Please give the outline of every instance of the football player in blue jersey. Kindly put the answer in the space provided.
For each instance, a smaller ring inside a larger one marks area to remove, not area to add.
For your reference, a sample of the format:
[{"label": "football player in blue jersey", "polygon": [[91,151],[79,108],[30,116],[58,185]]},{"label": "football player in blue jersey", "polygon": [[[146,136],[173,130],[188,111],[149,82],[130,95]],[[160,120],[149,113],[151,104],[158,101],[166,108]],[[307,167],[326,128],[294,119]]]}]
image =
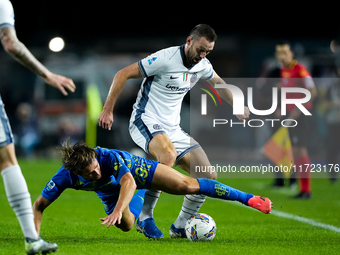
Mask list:
[{"label": "football player in blue jersey", "polygon": [[[71,146],[68,139],[60,149],[62,156],[63,165],[47,184],[33,206],[34,216],[37,231],[39,234],[43,211],[67,188],[90,191],[95,191],[104,205],[107,216],[102,218],[101,217],[102,225],[109,227],[114,225],[124,231],[128,231],[132,228],[142,209],[144,193],[145,189],[158,189],[168,193],[177,195],[196,194],[201,194],[206,196],[228,200],[235,200],[259,210],[264,213],[270,213],[272,206],[271,201],[267,198],[256,196],[237,190],[219,182],[211,179],[200,178],[196,179],[184,175],[164,164],[131,154],[127,152],[99,147],[89,148],[85,142],[79,142]],[[135,195],[136,189],[140,189]]]}]

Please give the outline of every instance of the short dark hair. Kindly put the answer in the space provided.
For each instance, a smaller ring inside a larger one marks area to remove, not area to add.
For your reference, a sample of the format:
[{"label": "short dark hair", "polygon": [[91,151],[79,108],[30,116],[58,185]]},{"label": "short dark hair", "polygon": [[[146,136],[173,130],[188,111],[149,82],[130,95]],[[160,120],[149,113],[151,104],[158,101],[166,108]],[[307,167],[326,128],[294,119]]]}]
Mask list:
[{"label": "short dark hair", "polygon": [[198,40],[202,37],[204,37],[210,42],[214,42],[217,40],[217,36],[213,28],[212,29],[209,25],[203,24],[198,24],[191,30],[190,35],[193,39],[194,40]]},{"label": "short dark hair", "polygon": [[91,164],[98,154],[95,150],[89,147],[86,143],[82,141],[78,142],[72,146],[71,144],[70,146],[70,138],[68,138],[62,145],[61,147],[58,147],[59,152],[60,150],[63,166],[64,164],[64,169],[68,170],[73,173],[79,175],[85,168]]},{"label": "short dark hair", "polygon": [[277,42],[276,45],[276,46],[281,45],[288,45],[291,50],[292,50],[292,46],[290,41],[286,40],[281,40]]}]

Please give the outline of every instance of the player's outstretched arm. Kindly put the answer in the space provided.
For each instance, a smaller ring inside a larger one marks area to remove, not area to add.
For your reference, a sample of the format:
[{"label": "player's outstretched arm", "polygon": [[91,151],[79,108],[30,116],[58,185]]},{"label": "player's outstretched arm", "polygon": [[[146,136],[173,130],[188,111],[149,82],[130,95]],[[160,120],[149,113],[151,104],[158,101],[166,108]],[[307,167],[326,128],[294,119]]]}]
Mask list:
[{"label": "player's outstretched arm", "polygon": [[52,202],[40,195],[37,199],[33,205],[34,221],[37,233],[39,234],[41,225],[42,218],[42,214],[43,212]]},{"label": "player's outstretched arm", "polygon": [[4,27],[0,29],[0,39],[3,46],[6,52],[16,60],[23,65],[35,73],[40,76],[50,85],[59,89],[64,95],[68,95],[66,89],[72,92],[76,91],[75,90],[75,86],[72,79],[59,75],[55,74],[51,72],[34,57],[32,53],[28,50],[24,44],[19,41],[16,35],[14,28],[10,27]]},{"label": "player's outstretched arm", "polygon": [[113,121],[113,111],[115,103],[125,84],[128,79],[138,78],[142,78],[138,65],[137,61],[136,63],[133,64],[118,71],[114,78],[109,91],[106,101],[104,105],[103,110],[98,119],[99,125],[101,127],[105,129],[111,130],[111,128]]},{"label": "player's outstretched arm", "polygon": [[[221,97],[232,106],[233,104],[233,98],[232,94],[229,89],[223,88],[217,88],[216,90]],[[224,80],[214,71],[214,75],[212,79],[209,81],[208,81],[211,86],[215,87],[216,84],[226,84]]]},{"label": "player's outstretched arm", "polygon": [[[233,96],[230,90],[226,88],[217,88],[216,90],[217,92],[220,96],[221,97],[232,106],[233,106]],[[212,86],[215,87],[216,84],[226,84],[224,80],[214,71],[214,74],[213,79],[208,83]],[[239,120],[242,121],[249,118],[250,112],[247,106],[244,106],[244,114],[238,115],[236,115]]]},{"label": "player's outstretched arm", "polygon": [[111,214],[104,218],[101,218],[102,223],[100,224],[104,225],[107,224],[107,228],[116,224],[121,224],[122,215],[124,210],[126,209],[130,202],[133,196],[137,186],[134,179],[129,171],[121,177],[119,183],[121,186],[119,194],[119,197],[116,206]]}]

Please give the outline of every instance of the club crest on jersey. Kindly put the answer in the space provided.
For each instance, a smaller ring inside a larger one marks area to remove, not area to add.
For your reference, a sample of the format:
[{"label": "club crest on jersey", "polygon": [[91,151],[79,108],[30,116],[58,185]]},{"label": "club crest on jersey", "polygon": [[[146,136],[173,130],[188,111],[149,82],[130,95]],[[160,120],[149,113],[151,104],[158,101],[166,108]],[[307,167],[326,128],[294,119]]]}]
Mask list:
[{"label": "club crest on jersey", "polygon": [[153,57],[153,58],[148,59],[148,64],[151,65],[155,60],[156,62],[157,57]]},{"label": "club crest on jersey", "polygon": [[162,129],[161,125],[157,124],[154,124],[153,127],[155,130],[159,130]]},{"label": "club crest on jersey", "polygon": [[197,82],[197,73],[194,73],[190,79],[190,83],[192,83],[192,84]]}]

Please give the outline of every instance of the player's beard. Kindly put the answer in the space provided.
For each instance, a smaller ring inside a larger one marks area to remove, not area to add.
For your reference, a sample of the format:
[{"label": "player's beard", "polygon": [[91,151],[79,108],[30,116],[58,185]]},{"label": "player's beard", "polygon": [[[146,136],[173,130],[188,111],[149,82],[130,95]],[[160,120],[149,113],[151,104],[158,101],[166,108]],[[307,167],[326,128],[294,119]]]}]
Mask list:
[{"label": "player's beard", "polygon": [[195,53],[193,51],[192,47],[189,47],[187,53],[186,60],[188,67],[192,67],[191,66],[196,64],[200,61],[195,60]]}]

